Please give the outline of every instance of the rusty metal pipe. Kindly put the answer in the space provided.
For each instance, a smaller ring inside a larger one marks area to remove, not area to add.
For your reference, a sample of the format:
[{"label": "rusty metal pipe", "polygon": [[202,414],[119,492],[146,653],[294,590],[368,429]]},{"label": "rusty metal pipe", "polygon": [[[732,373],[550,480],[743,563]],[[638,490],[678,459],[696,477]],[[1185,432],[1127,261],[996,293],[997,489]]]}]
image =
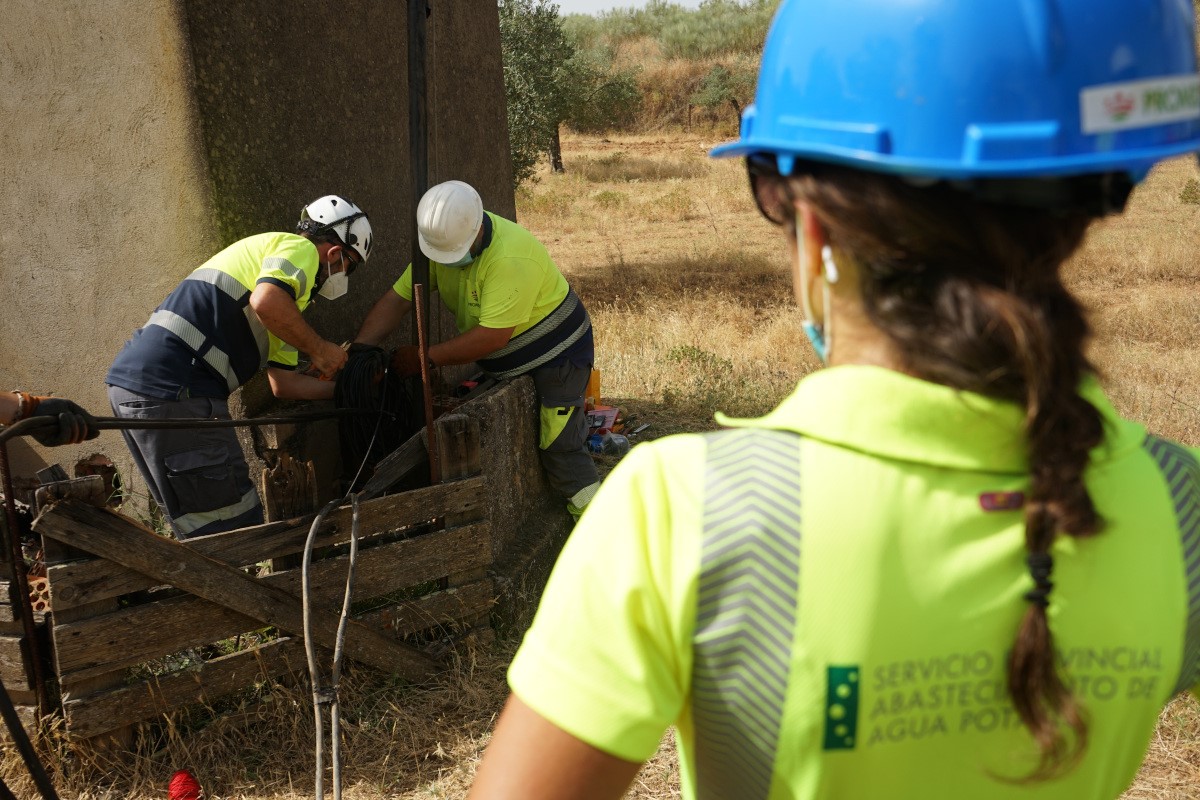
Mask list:
[{"label": "rusty metal pipe", "polygon": [[47,702],[41,657],[37,641],[27,575],[25,568],[16,516],[14,491],[6,444],[0,440],[0,473],[5,499],[10,567],[14,590],[18,595],[19,609],[31,663],[39,718],[44,714]]},{"label": "rusty metal pipe", "polygon": [[423,310],[425,306],[422,301],[425,287],[421,284],[413,283],[413,290],[415,303],[418,339],[418,349],[420,362],[427,436],[427,449],[429,458],[431,486],[441,483],[439,461],[438,461],[433,414],[432,391],[432,377],[428,353],[427,328],[427,320]]}]

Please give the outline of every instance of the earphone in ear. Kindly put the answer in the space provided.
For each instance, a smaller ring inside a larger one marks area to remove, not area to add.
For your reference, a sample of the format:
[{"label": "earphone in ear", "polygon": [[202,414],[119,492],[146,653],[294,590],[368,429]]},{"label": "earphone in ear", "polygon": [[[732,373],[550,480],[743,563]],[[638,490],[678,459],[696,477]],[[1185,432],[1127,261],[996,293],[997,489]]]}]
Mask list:
[{"label": "earphone in ear", "polygon": [[823,245],[821,252],[822,260],[827,283],[834,284],[838,281],[839,275],[837,266],[833,259],[831,247],[828,245]]}]

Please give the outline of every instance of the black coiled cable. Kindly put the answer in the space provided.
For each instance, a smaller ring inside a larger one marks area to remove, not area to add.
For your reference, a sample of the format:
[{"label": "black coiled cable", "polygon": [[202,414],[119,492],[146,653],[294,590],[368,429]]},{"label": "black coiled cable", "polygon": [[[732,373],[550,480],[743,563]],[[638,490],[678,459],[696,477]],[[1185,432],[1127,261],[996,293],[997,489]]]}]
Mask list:
[{"label": "black coiled cable", "polygon": [[345,475],[346,479],[358,483],[369,477],[376,463],[399,447],[423,426],[422,395],[419,376],[399,379],[388,369],[390,357],[382,348],[356,344],[350,350],[346,364],[338,374],[333,398],[338,409],[376,410],[380,415],[356,415],[339,418],[339,436],[344,470],[358,470],[358,475]]}]

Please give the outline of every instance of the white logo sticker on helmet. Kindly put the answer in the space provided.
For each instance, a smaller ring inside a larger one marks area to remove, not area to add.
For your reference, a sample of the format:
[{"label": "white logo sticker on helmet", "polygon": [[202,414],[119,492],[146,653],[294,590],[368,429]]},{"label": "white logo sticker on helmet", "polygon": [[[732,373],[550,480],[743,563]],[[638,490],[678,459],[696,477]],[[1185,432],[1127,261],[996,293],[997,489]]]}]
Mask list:
[{"label": "white logo sticker on helmet", "polygon": [[1098,134],[1200,118],[1200,76],[1189,75],[1173,78],[1160,78],[1090,87],[1080,92],[1082,132],[1086,134]]}]

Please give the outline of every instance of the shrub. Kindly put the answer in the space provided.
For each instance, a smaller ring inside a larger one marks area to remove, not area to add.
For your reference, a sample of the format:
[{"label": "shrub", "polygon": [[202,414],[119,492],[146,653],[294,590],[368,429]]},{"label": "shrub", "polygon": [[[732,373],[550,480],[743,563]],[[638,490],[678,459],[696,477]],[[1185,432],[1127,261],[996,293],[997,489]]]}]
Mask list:
[{"label": "shrub", "polygon": [[647,218],[653,221],[683,221],[695,218],[698,214],[692,193],[687,187],[677,186],[668,193],[657,198],[646,206]]},{"label": "shrub", "polygon": [[631,157],[622,150],[611,155],[594,158],[584,156],[571,161],[571,168],[588,181],[597,182],[617,182],[654,181],[700,177],[708,172],[709,166],[703,162],[683,162],[641,157]]},{"label": "shrub", "polygon": [[1195,177],[1187,180],[1180,194],[1179,198],[1182,203],[1200,205],[1200,184]]},{"label": "shrub", "polygon": [[603,190],[592,197],[593,201],[601,208],[607,210],[614,210],[622,208],[628,204],[629,200],[628,196],[624,193],[610,190]]}]

